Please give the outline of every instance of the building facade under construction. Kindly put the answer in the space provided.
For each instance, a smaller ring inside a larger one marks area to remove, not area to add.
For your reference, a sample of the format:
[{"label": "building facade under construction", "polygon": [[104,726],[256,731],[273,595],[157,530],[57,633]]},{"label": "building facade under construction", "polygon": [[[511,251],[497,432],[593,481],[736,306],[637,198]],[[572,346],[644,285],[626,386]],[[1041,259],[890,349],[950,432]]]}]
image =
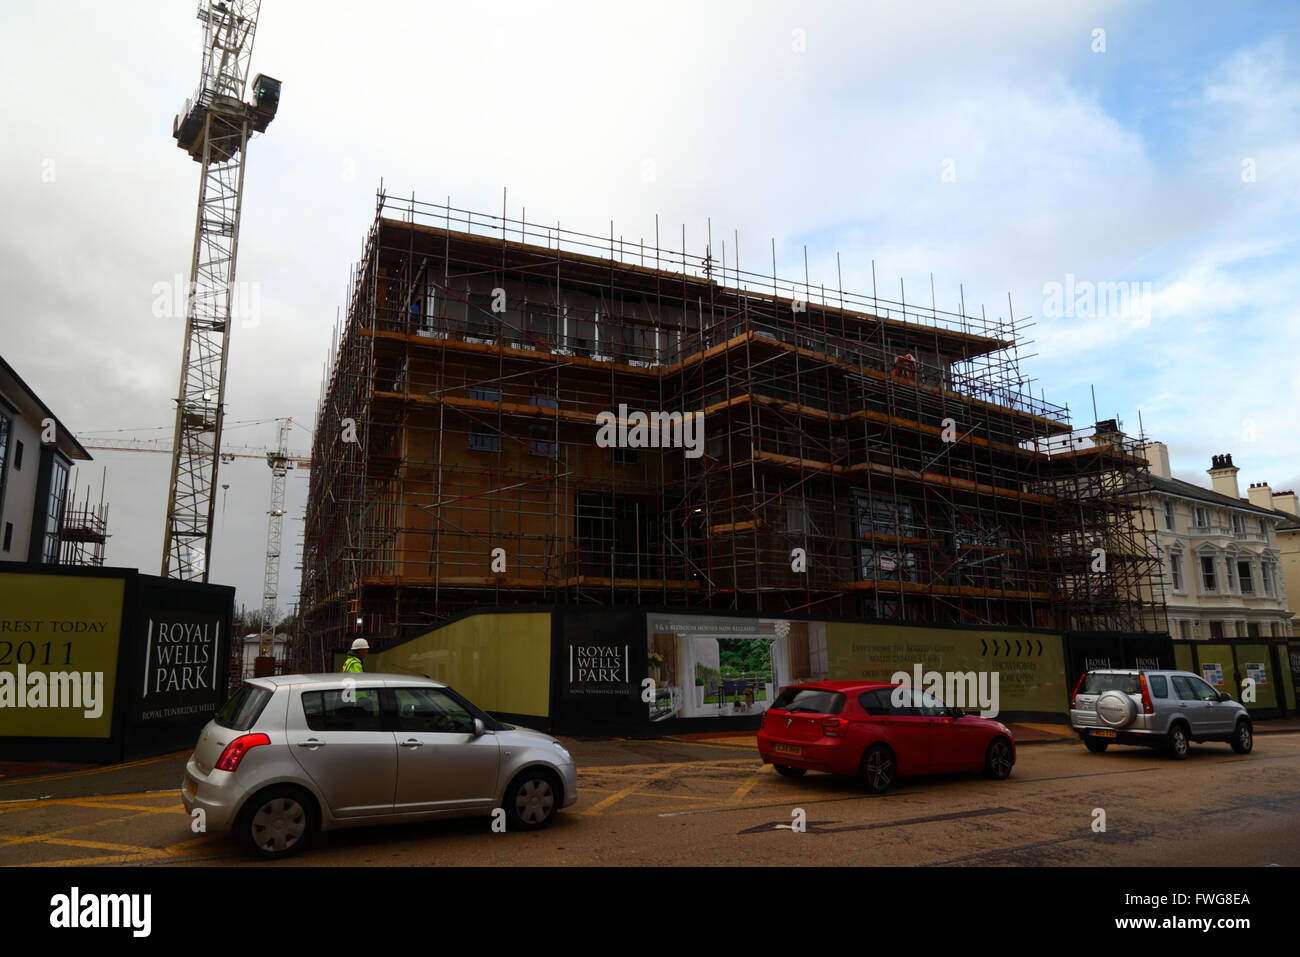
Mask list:
[{"label": "building facade under construction", "polygon": [[974,316],[886,296],[856,293],[740,267],[732,243],[702,243],[703,256],[661,239],[634,242],[381,195],[327,367],[315,433],[303,561],[304,670],[328,665],[327,653],[361,636],[380,647],[474,607],[608,605],[675,606],[918,623],[1140,632],[1164,601],[1137,490],[1146,480],[1147,460],[1112,422],[1075,431],[1066,410],[1033,395],[1018,366],[1025,319]]}]

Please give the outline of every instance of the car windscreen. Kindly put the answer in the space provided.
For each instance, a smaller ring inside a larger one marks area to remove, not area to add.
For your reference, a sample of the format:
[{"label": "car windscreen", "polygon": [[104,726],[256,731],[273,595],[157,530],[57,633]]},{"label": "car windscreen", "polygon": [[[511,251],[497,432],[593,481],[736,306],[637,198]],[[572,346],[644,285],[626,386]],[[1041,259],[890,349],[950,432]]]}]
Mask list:
[{"label": "car windscreen", "polygon": [[1089,673],[1086,678],[1081,693],[1090,694],[1100,694],[1107,691],[1116,690],[1128,694],[1140,694],[1139,676],[1135,673],[1131,674]]},{"label": "car windscreen", "polygon": [[250,729],[273,694],[270,690],[245,683],[239,687],[213,719],[221,726],[233,730],[245,730]]},{"label": "car windscreen", "polygon": [[798,688],[786,688],[776,699],[771,707],[793,712],[810,712],[824,714],[840,714],[845,702],[845,694],[820,689]]}]

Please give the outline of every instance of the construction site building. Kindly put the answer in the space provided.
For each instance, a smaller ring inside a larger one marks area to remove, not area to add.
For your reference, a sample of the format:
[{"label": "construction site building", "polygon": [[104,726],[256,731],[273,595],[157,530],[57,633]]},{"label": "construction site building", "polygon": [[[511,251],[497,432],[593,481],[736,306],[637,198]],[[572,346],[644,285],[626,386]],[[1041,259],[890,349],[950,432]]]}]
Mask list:
[{"label": "construction site building", "polygon": [[[328,653],[362,636],[379,648],[474,607],[635,604],[916,622],[1138,632],[1164,609],[1158,564],[1136,490],[1145,484],[1147,460],[1112,421],[1075,431],[1067,410],[1034,396],[1019,367],[1024,319],[953,312],[897,299],[776,277],[742,268],[732,244],[705,242],[703,256],[651,242],[593,235],[381,194],[326,368],[315,430],[303,555],[303,669],[328,666]],[[600,440],[612,417],[617,448]]]}]

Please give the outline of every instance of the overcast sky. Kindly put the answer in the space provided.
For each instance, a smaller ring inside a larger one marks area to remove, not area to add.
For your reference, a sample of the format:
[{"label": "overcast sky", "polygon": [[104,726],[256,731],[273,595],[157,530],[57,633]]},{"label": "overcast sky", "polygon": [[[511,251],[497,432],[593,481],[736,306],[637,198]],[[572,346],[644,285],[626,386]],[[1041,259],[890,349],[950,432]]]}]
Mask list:
[{"label": "overcast sky", "polygon": [[[311,427],[332,326],[374,210],[376,189],[494,213],[507,186],[511,214],[595,233],[653,236],[654,217],[702,256],[708,217],[717,236],[739,233],[741,267],[767,270],[773,238],[782,276],[802,276],[805,246],[814,283],[835,284],[835,252],[842,256],[846,287],[869,292],[872,259],[884,289],[926,299],[932,272],[939,306],[955,308],[962,283],[969,311],[1034,317],[1022,370],[1081,426],[1092,423],[1091,385],[1100,411],[1169,444],[1176,476],[1205,485],[1212,453],[1232,452],[1242,481],[1300,487],[1294,418],[1300,407],[1300,67],[1300,7],[1294,4],[792,3],[437,3],[264,0],[251,69],[284,81],[278,118],[249,148],[237,277],[257,290],[258,324],[232,331],[227,422],[292,417]],[[7,92],[0,183],[1,352],[71,430],[171,437],[184,314],[156,316],[157,284],[187,279],[200,169],[171,140],[172,119],[197,84],[200,61],[194,2],[41,2],[0,9],[0,72]],[[107,562],[158,572],[169,463],[166,455],[102,452],[78,474],[80,489],[106,471],[111,523]],[[221,469],[212,580],[238,586],[238,602],[260,605],[270,474],[263,462],[242,460]],[[307,473],[289,474],[281,608],[295,601]],[[1052,296],[1052,286],[1136,282],[1131,308],[1100,310]],[[229,430],[228,444],[272,446],[277,430],[272,422]],[[299,427],[290,444],[306,452],[311,436]]]}]

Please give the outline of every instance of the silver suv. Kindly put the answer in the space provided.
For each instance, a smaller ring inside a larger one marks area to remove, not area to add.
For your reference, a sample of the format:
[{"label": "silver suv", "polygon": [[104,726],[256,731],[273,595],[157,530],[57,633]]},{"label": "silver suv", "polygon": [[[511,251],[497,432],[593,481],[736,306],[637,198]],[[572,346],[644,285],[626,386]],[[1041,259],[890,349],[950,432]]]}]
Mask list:
[{"label": "silver suv", "polygon": [[556,811],[577,801],[577,771],[569,752],[551,736],[496,721],[443,684],[428,678],[381,674],[326,674],[256,678],[246,681],[205,728],[186,767],[182,798],[186,810],[209,831],[232,830],[261,858],[279,858],[302,849],[318,829],[492,814],[503,808],[507,830],[530,830],[550,823]]},{"label": "silver suv", "polygon": [[1090,751],[1101,753],[1112,743],[1165,748],[1173,759],[1186,759],[1190,742],[1225,741],[1240,755],[1251,752],[1253,744],[1253,724],[1245,708],[1226,693],[1219,692],[1200,677],[1185,671],[1109,669],[1086,672],[1080,679],[1071,700],[1070,722]]}]

